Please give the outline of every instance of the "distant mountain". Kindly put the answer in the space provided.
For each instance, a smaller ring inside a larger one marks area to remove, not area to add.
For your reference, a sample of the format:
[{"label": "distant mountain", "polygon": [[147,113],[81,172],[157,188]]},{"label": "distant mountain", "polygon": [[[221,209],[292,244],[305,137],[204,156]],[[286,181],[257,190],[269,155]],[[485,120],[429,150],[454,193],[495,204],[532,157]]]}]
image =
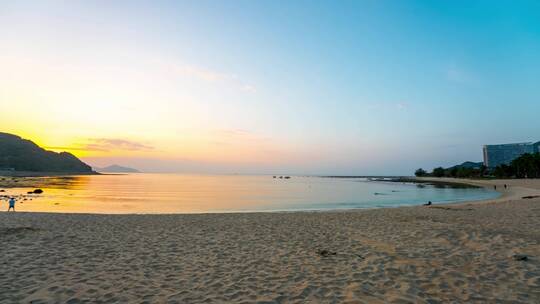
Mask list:
[{"label": "distant mountain", "polygon": [[41,148],[31,141],[23,139],[15,135],[0,132],[0,170],[28,171],[39,172],[70,173],[93,173],[92,168],[70,153],[66,152],[57,153]]},{"label": "distant mountain", "polygon": [[446,169],[448,170],[450,170],[454,168],[460,169],[458,168],[476,169],[480,169],[483,164],[483,162],[473,162],[467,161],[459,165],[453,166]]},{"label": "distant mountain", "polygon": [[140,171],[136,169],[122,166],[116,165],[112,165],[102,168],[94,167],[94,170],[98,172],[102,172],[119,173],[140,173]]}]

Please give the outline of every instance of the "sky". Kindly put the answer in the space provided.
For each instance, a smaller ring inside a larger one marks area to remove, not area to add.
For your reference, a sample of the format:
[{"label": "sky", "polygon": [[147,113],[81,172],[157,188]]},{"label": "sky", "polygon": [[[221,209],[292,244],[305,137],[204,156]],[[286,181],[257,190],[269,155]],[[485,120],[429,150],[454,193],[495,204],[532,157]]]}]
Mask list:
[{"label": "sky", "polygon": [[193,173],[395,175],[412,174],[416,168],[454,165],[463,161],[482,161],[482,145],[540,140],[540,2],[532,1],[206,1],[0,1],[0,131],[17,134],[53,151],[69,151],[93,166],[119,164],[150,172],[186,172]]}]

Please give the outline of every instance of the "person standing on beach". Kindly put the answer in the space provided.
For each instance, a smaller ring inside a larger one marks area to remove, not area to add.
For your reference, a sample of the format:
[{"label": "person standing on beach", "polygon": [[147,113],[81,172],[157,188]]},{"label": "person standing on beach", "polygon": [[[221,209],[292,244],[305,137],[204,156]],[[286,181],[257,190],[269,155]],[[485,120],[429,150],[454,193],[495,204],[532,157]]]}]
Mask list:
[{"label": "person standing on beach", "polygon": [[9,206],[7,212],[9,212],[12,208],[14,212],[15,210],[15,205],[16,201],[12,196],[9,200]]}]

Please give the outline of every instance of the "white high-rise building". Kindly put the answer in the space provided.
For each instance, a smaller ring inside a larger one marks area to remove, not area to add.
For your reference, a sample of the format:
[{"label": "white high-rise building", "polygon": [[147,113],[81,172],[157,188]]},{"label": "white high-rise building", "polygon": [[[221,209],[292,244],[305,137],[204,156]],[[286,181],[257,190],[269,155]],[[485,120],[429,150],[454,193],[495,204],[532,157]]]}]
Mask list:
[{"label": "white high-rise building", "polygon": [[483,145],[483,151],[484,165],[489,168],[493,168],[505,163],[507,166],[513,160],[526,153],[536,153],[540,152],[540,142],[532,143],[534,142],[527,142],[523,143],[502,144],[496,145]]}]

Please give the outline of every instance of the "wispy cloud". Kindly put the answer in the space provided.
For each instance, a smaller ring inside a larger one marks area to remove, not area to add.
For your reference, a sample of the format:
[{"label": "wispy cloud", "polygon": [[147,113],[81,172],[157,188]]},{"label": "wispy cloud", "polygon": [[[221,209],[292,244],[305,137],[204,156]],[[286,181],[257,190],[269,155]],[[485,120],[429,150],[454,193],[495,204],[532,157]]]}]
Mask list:
[{"label": "wispy cloud", "polygon": [[247,144],[254,144],[258,145],[265,144],[269,144],[271,141],[271,139],[251,131],[243,129],[218,129],[216,130],[212,130],[210,134],[214,145],[224,146],[229,145],[235,145],[240,143]]},{"label": "wispy cloud", "polygon": [[248,92],[253,93],[257,92],[256,88],[254,86],[250,85],[242,85],[241,88],[242,91],[244,91]]},{"label": "wispy cloud", "polygon": [[190,77],[201,80],[206,82],[217,83],[225,83],[237,88],[242,91],[253,93],[257,91],[254,85],[247,83],[241,79],[235,74],[224,73],[217,71],[196,66],[190,65],[176,65],[172,67],[172,71],[176,74],[184,76]]},{"label": "wispy cloud", "polygon": [[409,103],[405,102],[376,102],[374,103],[368,104],[367,107],[369,109],[392,110],[405,110],[409,108]]},{"label": "wispy cloud", "polygon": [[210,82],[224,81],[238,78],[234,75],[231,75],[210,70],[199,67],[191,66],[183,65],[185,66],[177,66],[173,67],[173,71],[179,74],[189,76]]},{"label": "wispy cloud", "polygon": [[72,146],[49,146],[44,148],[46,149],[58,151],[86,151],[99,152],[122,151],[150,151],[154,150],[154,147],[141,143],[134,141],[122,139],[108,138],[88,138],[82,143],[77,143]]},{"label": "wispy cloud", "polygon": [[82,149],[89,151],[111,151],[115,150],[128,151],[146,151],[153,150],[154,147],[141,143],[129,140],[122,139],[106,138],[91,138],[87,140],[90,142],[85,144]]},{"label": "wispy cloud", "polygon": [[247,136],[253,134],[252,132],[244,129],[219,129],[214,131],[217,135],[224,136]]},{"label": "wispy cloud", "polygon": [[463,84],[475,82],[476,78],[471,71],[469,71],[466,69],[457,65],[453,64],[454,65],[451,65],[445,69],[445,73],[446,79],[452,82],[459,83],[463,83]]},{"label": "wispy cloud", "polygon": [[406,103],[400,102],[401,103],[396,103],[396,105],[395,105],[397,109],[403,110],[408,108],[410,106]]},{"label": "wispy cloud", "polygon": [[76,147],[58,146],[44,146],[46,147],[42,147],[47,150],[62,151],[85,151],[85,149],[81,147]]},{"label": "wispy cloud", "polygon": [[224,139],[237,139],[255,141],[259,141],[269,139],[267,138],[259,135],[251,131],[243,129],[218,129],[213,132],[215,136]]}]

